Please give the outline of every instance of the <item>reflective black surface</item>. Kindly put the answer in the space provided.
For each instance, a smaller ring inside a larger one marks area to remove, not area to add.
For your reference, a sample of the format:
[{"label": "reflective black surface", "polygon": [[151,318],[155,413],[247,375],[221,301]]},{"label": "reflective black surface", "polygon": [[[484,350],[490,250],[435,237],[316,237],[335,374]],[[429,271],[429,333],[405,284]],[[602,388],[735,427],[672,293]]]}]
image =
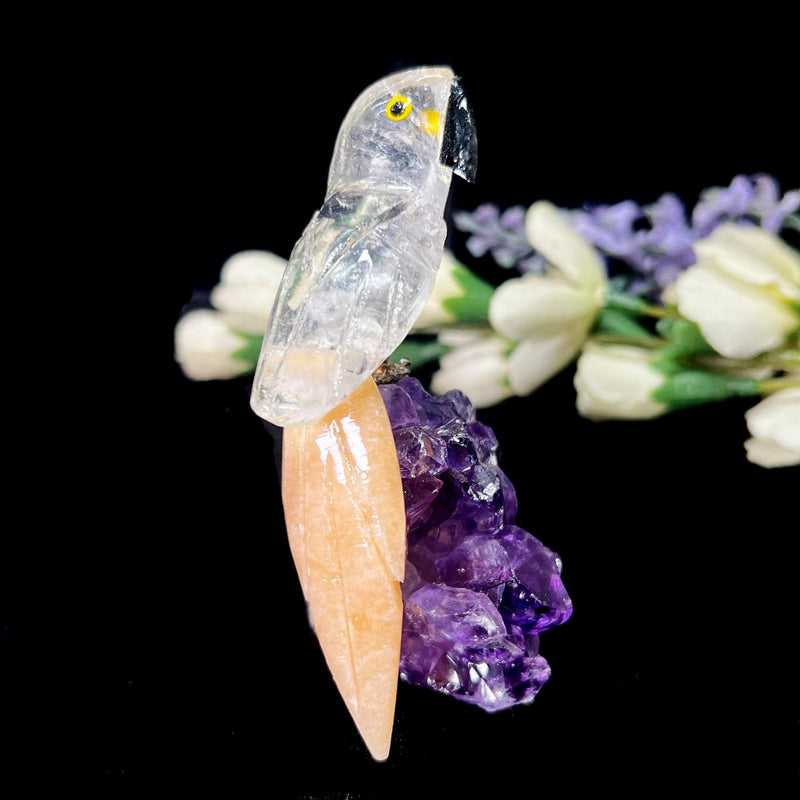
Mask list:
[{"label": "reflective black surface", "polygon": [[447,116],[441,157],[442,163],[453,167],[454,174],[472,183],[476,180],[478,164],[477,132],[474,114],[459,77],[454,79],[448,105]]}]

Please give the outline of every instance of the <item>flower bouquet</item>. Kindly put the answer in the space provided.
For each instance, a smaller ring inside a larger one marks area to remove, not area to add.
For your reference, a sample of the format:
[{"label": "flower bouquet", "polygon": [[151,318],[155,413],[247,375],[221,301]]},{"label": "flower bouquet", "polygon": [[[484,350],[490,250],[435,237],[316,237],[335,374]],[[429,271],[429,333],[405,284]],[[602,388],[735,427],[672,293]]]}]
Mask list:
[{"label": "flower bouquet", "polygon": [[[413,370],[439,360],[430,382],[434,393],[463,390],[478,409],[495,405],[512,396],[527,396],[574,361],[577,413],[592,420],[650,419],[688,407],[738,397],[752,397],[755,402],[746,415],[750,436],[745,443],[747,459],[766,468],[800,464],[800,256],[787,240],[800,229],[800,190],[781,192],[770,175],[736,176],[728,187],[705,190],[689,215],[678,197],[666,193],[648,207],[629,202],[564,211],[545,201],[503,211],[490,204],[453,215],[455,227],[467,234],[466,249],[476,260],[491,258],[500,268],[522,272],[494,287],[446,250],[432,294],[408,338],[394,356],[409,359]],[[269,308],[286,262],[269,252],[249,251],[233,255],[222,268],[221,279],[210,295],[210,308],[192,310],[181,318],[176,329],[176,356],[187,376],[197,380],[230,378],[254,371]]]}]

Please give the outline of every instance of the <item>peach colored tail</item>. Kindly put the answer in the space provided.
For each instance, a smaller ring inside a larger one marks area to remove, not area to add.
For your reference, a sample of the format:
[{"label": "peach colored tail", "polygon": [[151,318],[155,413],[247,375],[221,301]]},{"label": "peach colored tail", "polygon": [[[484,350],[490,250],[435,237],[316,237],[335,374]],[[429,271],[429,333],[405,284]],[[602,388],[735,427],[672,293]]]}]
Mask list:
[{"label": "peach colored tail", "polygon": [[402,485],[389,418],[377,387],[371,377],[335,409],[317,422],[284,429],[282,494],[289,542],[314,628],[335,682],[373,758],[386,760],[390,747],[398,679],[403,612],[400,584],[405,573],[406,527]]}]

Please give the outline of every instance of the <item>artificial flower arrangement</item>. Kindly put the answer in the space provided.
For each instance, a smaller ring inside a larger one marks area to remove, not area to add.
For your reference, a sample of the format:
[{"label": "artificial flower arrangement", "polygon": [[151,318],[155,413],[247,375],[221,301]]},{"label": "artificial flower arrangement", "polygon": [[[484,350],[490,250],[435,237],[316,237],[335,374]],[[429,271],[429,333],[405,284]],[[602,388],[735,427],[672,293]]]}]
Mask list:
[{"label": "artificial flower arrangement", "polygon": [[[800,465],[800,255],[780,234],[800,229],[800,189],[781,194],[774,178],[736,176],[728,187],[705,190],[689,215],[678,197],[667,193],[647,207],[629,200],[615,205],[562,210],[545,201],[502,211],[490,204],[454,215],[454,226],[467,234],[466,249],[477,259],[489,256],[498,266],[520,272],[494,288],[445,250],[431,297],[395,358],[408,357],[413,368],[439,359],[430,383],[433,394],[462,390],[477,408],[495,405],[510,397],[528,395],[574,361],[577,413],[592,420],[649,419],[690,406],[744,396],[757,400],[745,415],[751,437],[744,443],[748,460],[767,468]],[[175,332],[175,355],[185,374],[193,380],[229,379],[254,372],[267,319],[287,262],[282,257],[263,251],[244,251],[227,260],[205,308],[194,308],[180,317]]]},{"label": "artificial flower arrangement", "polygon": [[[282,429],[282,500],[290,548],[315,633],[341,696],[373,759],[386,760],[392,741],[397,677],[494,712],[532,701],[551,673],[538,649],[541,633],[570,619],[573,605],[561,578],[561,558],[517,524],[517,494],[497,462],[498,442],[474,411],[516,395],[528,395],[577,357],[575,380],[578,413],[593,419],[648,419],[691,405],[744,396],[766,398],[748,412],[748,458],[767,467],[800,464],[800,256],[777,236],[784,225],[797,226],[798,190],[781,197],[771,177],[737,177],[728,189],[709,189],[694,209],[690,226],[681,203],[669,194],[643,210],[633,203],[569,212],[542,201],[501,213],[491,204],[454,218],[475,258],[490,253],[499,265],[523,273],[494,288],[445,251],[444,211],[453,175],[474,181],[478,157],[474,117],[459,80],[448,67],[422,67],[393,74],[367,88],[353,103],[338,132],[324,201],[301,235],[288,262],[267,252],[247,251],[228,259],[207,308],[188,311],[175,326],[175,355],[187,377],[200,380],[232,378],[255,370],[250,405],[275,430]],[[429,393],[407,369],[439,359]]]}]

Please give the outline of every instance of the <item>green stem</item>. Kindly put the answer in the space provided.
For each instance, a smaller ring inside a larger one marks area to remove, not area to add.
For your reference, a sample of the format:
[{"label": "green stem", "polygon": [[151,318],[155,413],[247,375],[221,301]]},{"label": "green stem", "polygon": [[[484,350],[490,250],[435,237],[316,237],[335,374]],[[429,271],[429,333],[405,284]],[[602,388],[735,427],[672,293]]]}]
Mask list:
[{"label": "green stem", "polygon": [[737,359],[711,356],[698,356],[693,359],[698,366],[717,371],[734,371],[766,367],[778,371],[797,367],[796,361],[782,358],[778,356],[770,358]]},{"label": "green stem", "polygon": [[683,370],[666,375],[664,383],[652,393],[652,397],[673,409],[685,408],[707,403],[720,401],[735,397],[756,396],[760,393],[758,382],[753,379],[720,375],[700,370]]},{"label": "green stem", "polygon": [[618,308],[610,307],[601,308],[595,321],[595,331],[602,334],[626,336],[638,339],[649,339],[653,334],[638,322],[631,314]]},{"label": "green stem", "polygon": [[787,388],[800,388],[800,378],[790,377],[778,378],[764,380],[758,382],[760,393],[766,395],[773,394]]},{"label": "green stem", "polygon": [[786,217],[783,223],[782,227],[787,228],[793,229],[800,232],[800,214],[795,213]]},{"label": "green stem", "polygon": [[696,356],[694,360],[698,365],[709,369],[732,370],[742,370],[763,367],[768,367],[775,370],[794,370],[800,368],[800,352],[794,348],[789,349],[769,351],[749,359],[739,359],[720,356]]},{"label": "green stem", "polygon": [[652,349],[658,348],[662,346],[666,343],[663,339],[656,337],[637,337],[606,333],[599,333],[592,336],[592,340],[602,344],[617,344],[630,345]]},{"label": "green stem", "polygon": [[679,317],[677,310],[661,306],[647,305],[643,307],[642,312],[646,315],[655,318],[665,319],[663,318],[675,319]]},{"label": "green stem", "polygon": [[607,291],[605,299],[607,306],[620,309],[644,316],[648,316],[654,318],[675,318],[679,317],[677,310],[662,306],[649,304],[640,297],[616,290],[612,289]]},{"label": "green stem", "polygon": [[452,348],[442,344],[435,340],[428,340],[406,339],[397,348],[390,357],[392,361],[397,362],[401,359],[406,358],[411,362],[411,367],[412,371],[428,363],[438,359]]}]

